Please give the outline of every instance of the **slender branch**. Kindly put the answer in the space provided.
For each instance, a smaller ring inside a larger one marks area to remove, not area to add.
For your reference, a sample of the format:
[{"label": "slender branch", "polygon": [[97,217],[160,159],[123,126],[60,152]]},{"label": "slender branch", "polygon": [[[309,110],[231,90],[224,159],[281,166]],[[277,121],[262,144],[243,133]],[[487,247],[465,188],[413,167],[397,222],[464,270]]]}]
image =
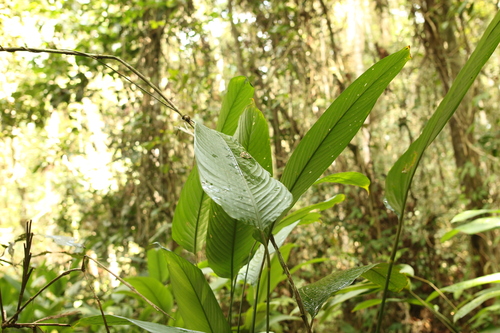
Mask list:
[{"label": "slender branch", "polygon": [[121,278],[106,267],[96,260],[90,257],[85,255],[84,257],[92,261],[117,279],[125,285],[133,292],[138,295],[143,299],[157,311],[162,313],[171,319],[174,319],[170,315],[153,303],[139,292],[130,284]]},{"label": "slender branch", "polygon": [[[59,54],[88,57],[99,62],[116,73],[123,78],[169,108],[180,115],[182,119],[192,127],[194,123],[188,115],[182,114],[172,101],[165,96],[160,89],[135,68],[120,58],[112,55],[87,53],[74,50],[58,49],[45,49],[22,47],[4,47],[0,45],[0,51],[8,52],[12,53],[19,52],[44,53]],[[120,63],[136,75],[156,92],[164,101],[164,102],[159,99],[134,82],[129,78],[111,67],[101,60],[113,60]]]},{"label": "slender branch", "polygon": [[308,333],[312,333],[312,329],[307,318],[306,309],[305,311],[304,305],[299,292],[296,287],[290,272],[280,252],[273,235],[270,235],[270,240],[274,247],[280,263],[287,277],[292,289],[298,306],[301,314],[301,317]]}]

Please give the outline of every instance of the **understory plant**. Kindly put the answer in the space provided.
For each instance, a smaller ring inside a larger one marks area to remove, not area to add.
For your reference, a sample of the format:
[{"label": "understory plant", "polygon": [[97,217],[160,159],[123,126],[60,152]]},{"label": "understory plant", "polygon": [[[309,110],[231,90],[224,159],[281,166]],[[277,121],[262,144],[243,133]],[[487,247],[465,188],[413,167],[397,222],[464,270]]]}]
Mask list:
[{"label": "understory plant", "polygon": [[[395,212],[399,221],[389,263],[376,263],[334,272],[315,282],[298,288],[292,272],[298,267],[290,268],[286,263],[290,249],[285,240],[293,229],[317,220],[319,211],[327,209],[344,200],[344,196],[339,194],[323,202],[303,207],[295,207],[302,195],[315,184],[329,182],[353,185],[368,189],[369,181],[365,176],[352,172],[322,176],[360,129],[381,94],[410,58],[410,48],[406,47],[374,64],[338,97],[305,135],[291,155],[279,179],[273,178],[272,160],[267,121],[253,101],[254,90],[249,80],[242,76],[231,79],[222,104],[216,129],[211,129],[183,115],[184,120],[192,126],[196,164],[183,187],[172,225],[172,237],[184,249],[199,257],[206,257],[206,261],[193,263],[160,244],[148,251],[149,277],[130,277],[127,282],[173,318],[156,323],[113,315],[88,317],[80,320],[76,326],[97,324],[114,325],[134,325],[150,332],[268,332],[279,329],[278,321],[301,319],[305,332],[314,332],[315,317],[324,306],[332,306],[358,295],[374,294],[375,299],[359,304],[358,309],[380,304],[376,332],[380,331],[386,301],[408,302],[426,307],[452,332],[459,332],[456,323],[435,308],[431,302],[434,294],[425,301],[411,291],[412,271],[406,266],[393,266],[404,223],[404,211],[411,182],[423,154],[451,117],[470,86],[500,41],[500,17],[498,13],[488,27],[474,52],[419,137],[393,166],[386,179],[386,206]],[[297,309],[296,315],[278,313],[271,293],[280,282],[287,280]],[[230,301],[223,308],[217,297],[213,280],[229,288]],[[387,299],[388,292],[404,291],[412,297]],[[359,277],[366,279],[358,285],[348,287]],[[499,297],[497,289],[488,297]],[[487,283],[500,282],[496,276]]]}]

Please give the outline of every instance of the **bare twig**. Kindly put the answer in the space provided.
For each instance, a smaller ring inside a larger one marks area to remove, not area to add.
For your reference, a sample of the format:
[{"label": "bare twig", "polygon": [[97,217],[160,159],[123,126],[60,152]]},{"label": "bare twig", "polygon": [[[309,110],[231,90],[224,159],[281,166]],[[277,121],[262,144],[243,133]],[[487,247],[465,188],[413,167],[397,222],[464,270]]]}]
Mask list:
[{"label": "bare twig", "polygon": [[[180,115],[182,119],[192,127],[194,123],[188,115],[182,114],[172,101],[165,96],[160,89],[135,68],[120,58],[112,55],[95,54],[82,52],[73,50],[59,49],[45,49],[22,47],[4,47],[0,45],[0,51],[9,52],[13,53],[18,52],[45,53],[70,55],[87,57],[95,60],[99,62],[116,73],[127,81],[169,108]],[[135,83],[129,78],[105,63],[101,60],[113,60],[120,63],[136,75],[157,93],[163,100],[163,101],[158,98],[139,85]]]}]

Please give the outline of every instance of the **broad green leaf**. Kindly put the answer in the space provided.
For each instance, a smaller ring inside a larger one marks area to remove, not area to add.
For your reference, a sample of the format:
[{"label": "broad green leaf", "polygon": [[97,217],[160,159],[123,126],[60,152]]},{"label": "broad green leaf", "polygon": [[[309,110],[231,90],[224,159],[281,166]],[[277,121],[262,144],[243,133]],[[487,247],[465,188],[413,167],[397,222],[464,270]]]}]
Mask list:
[{"label": "broad green leaf", "polygon": [[333,197],[329,199],[322,202],[318,203],[299,209],[288,215],[280,221],[273,232],[273,233],[278,231],[282,228],[292,223],[300,220],[307,216],[312,210],[317,210],[322,211],[328,209],[341,202],[345,200],[345,194],[338,194]]},{"label": "broad green leaf", "polygon": [[488,217],[484,218],[480,218],[468,223],[463,224],[457,227],[443,235],[440,242],[443,242],[449,239],[455,235],[459,232],[462,232],[468,234],[475,234],[500,227],[500,217]]},{"label": "broad green leaf", "polygon": [[[203,333],[203,332],[186,329],[182,328],[167,326],[155,323],[137,320],[115,315],[105,315],[107,325],[111,326],[122,325],[134,325],[145,330],[145,331],[153,333]],[[93,316],[91,317],[85,317],[81,319],[72,326],[77,327],[95,325],[104,325],[103,316]]]},{"label": "broad green leaf", "polygon": [[164,311],[170,313],[172,309],[173,305],[173,298],[169,289],[156,279],[151,277],[137,276],[139,277],[134,277],[126,278],[125,281],[129,283],[141,294]]},{"label": "broad green leaf", "polygon": [[[201,250],[205,242],[210,204],[210,199],[203,190],[200,183],[198,171],[195,165],[182,189],[172,222],[172,236],[175,241],[189,251],[195,253]],[[236,130],[239,118],[246,106],[251,103],[251,99],[254,93],[254,89],[247,79],[242,76],[231,79],[227,91],[222,103],[222,107],[217,126],[217,129],[221,132],[232,136]]]},{"label": "broad green leaf", "polygon": [[454,323],[455,322],[470,313],[470,312],[489,299],[496,298],[500,297],[500,291],[495,289],[495,290],[488,291],[480,296],[475,298],[460,308],[455,314],[453,318]]},{"label": "broad green leaf", "polygon": [[[242,266],[247,263],[250,258],[255,245],[255,241],[252,236],[253,232],[253,227],[243,224],[232,218],[218,205],[212,201],[206,246],[206,253],[210,266],[218,276],[232,279]],[[269,139],[269,135],[267,123],[261,112],[256,108],[253,101],[245,110],[240,117],[238,128],[234,136],[252,157],[267,171],[271,173],[272,169],[271,153]]]},{"label": "broad green leaf", "polygon": [[468,210],[460,213],[456,215],[452,218],[451,223],[462,222],[471,218],[475,217],[479,215],[490,213],[491,214],[500,213],[500,210],[492,209],[481,209],[479,210]]},{"label": "broad green leaf", "polygon": [[364,273],[377,265],[376,264],[353,268],[346,270],[333,273],[323,278],[318,281],[300,288],[299,291],[306,310],[314,318],[317,314],[325,302],[336,292],[353,283],[354,280]]},{"label": "broad green leaf", "polygon": [[383,92],[392,79],[396,76],[410,58],[409,46],[402,50],[381,60],[370,68],[355,81],[335,100],[303,138],[293,153],[285,167],[281,179],[282,183],[288,188],[293,195],[294,204],[299,198],[321,175],[326,170],[349,143],[362,125],[378,98]]},{"label": "broad green leaf", "polygon": [[251,256],[252,250],[256,242],[252,236],[254,228],[243,223],[239,223],[228,215],[219,205],[212,201],[211,215],[209,218],[209,225],[208,227],[206,253],[209,265],[218,276],[232,279],[242,266],[246,264]]},{"label": "broad green leaf", "polygon": [[[440,289],[443,292],[461,293],[464,290],[481,285],[493,283],[500,283],[500,273],[491,274],[483,276],[469,280],[460,282]],[[429,302],[440,295],[436,292],[433,292],[425,301]]]},{"label": "broad green leaf", "polygon": [[[384,287],[386,281],[389,264],[385,263],[381,263],[360,275],[374,283],[382,287]],[[390,278],[389,285],[389,290],[396,292],[399,292],[408,286],[409,282],[408,278],[403,274],[399,272],[393,271]]]},{"label": "broad green leaf", "polygon": [[453,84],[433,115],[427,123],[418,139],[410,145],[408,149],[397,161],[390,170],[386,179],[386,200],[387,206],[400,216],[404,209],[410,185],[415,172],[425,150],[437,136],[452,116],[468,90],[479,73],[481,69],[496,48],[500,41],[500,12],[498,12],[495,17],[486,30],[473,53],[459,73]]},{"label": "broad green leaf", "polygon": [[246,77],[242,76],[238,76],[230,80],[226,94],[223,100],[218,122],[216,129],[220,132],[230,135],[235,134],[240,116],[245,108],[250,104],[254,93],[254,88]]},{"label": "broad green leaf", "polygon": [[263,231],[268,227],[290,206],[292,199],[291,195],[283,184],[272,178],[268,172],[233,138],[224,134],[208,128],[200,124],[195,125],[195,155],[200,175],[201,182],[203,189],[208,196],[223,208],[226,213],[233,218]]},{"label": "broad green leaf", "polygon": [[345,172],[341,173],[338,173],[327,176],[318,180],[313,184],[319,184],[327,182],[330,183],[338,183],[348,185],[352,185],[360,187],[364,189],[369,193],[370,181],[368,177],[361,173],[355,172]]},{"label": "broad green leaf", "polygon": [[208,333],[231,333],[230,328],[215,297],[213,292],[200,269],[174,253],[164,248],[162,248],[169,267],[172,289],[181,315],[187,328],[197,330]]},{"label": "broad green leaf", "polygon": [[161,282],[165,282],[169,277],[168,268],[160,249],[154,248],[147,251],[147,264],[149,276],[156,279]]},{"label": "broad green leaf", "polygon": [[174,215],[172,225],[172,238],[180,245],[190,252],[195,253],[201,250],[205,241],[207,226],[210,203],[210,198],[205,195],[200,183],[198,169],[195,165],[181,191],[180,197]]}]

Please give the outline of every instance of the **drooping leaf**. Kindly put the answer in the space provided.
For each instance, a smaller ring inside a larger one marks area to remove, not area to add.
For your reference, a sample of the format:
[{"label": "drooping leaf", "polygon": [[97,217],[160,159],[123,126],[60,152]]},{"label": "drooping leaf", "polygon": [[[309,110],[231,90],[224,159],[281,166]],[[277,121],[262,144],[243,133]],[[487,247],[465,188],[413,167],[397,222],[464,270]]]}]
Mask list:
[{"label": "drooping leaf", "polygon": [[397,161],[390,170],[386,179],[386,200],[387,206],[400,216],[404,208],[411,183],[417,167],[425,150],[437,136],[452,116],[483,66],[489,58],[500,42],[500,12],[498,12],[493,20],[487,28],[476,48],[469,59],[459,73],[450,89],[424,128],[420,136]]},{"label": "drooping leaf", "polygon": [[147,264],[149,276],[161,282],[165,282],[169,277],[168,268],[163,256],[159,249],[154,248],[147,251]]},{"label": "drooping leaf", "polygon": [[[203,332],[186,329],[182,328],[167,326],[155,323],[137,320],[120,316],[112,315],[106,315],[106,324],[110,326],[123,325],[134,325],[145,330],[145,331],[153,333],[203,333]],[[81,319],[72,326],[77,327],[95,325],[104,325],[103,317],[99,315],[100,316],[85,317]]]},{"label": "drooping leaf", "polygon": [[280,182],[272,178],[268,172],[233,138],[222,133],[210,129],[200,124],[195,125],[195,155],[199,170],[202,187],[207,195],[224,209],[228,215],[237,220],[263,231],[273,223],[291,204],[292,196]]},{"label": "drooping leaf", "polygon": [[338,194],[333,197],[329,199],[322,202],[318,203],[299,209],[288,215],[280,221],[273,231],[273,233],[278,231],[282,228],[292,223],[300,220],[307,216],[313,210],[317,210],[322,211],[328,209],[341,202],[345,200],[345,194]]},{"label": "drooping leaf", "polygon": [[[182,189],[172,222],[172,236],[175,241],[189,251],[195,253],[201,250],[206,239],[206,235],[210,203],[210,199],[203,190],[200,183],[198,171],[195,165]],[[229,84],[226,94],[223,99],[221,111],[217,125],[217,129],[221,132],[232,136],[237,129],[238,119],[245,108],[251,101],[254,91],[254,89],[247,79],[241,75],[232,79]]]},{"label": "drooping leaf", "polygon": [[489,299],[495,298],[499,298],[500,296],[500,290],[496,289],[493,289],[481,294],[481,295],[468,302],[459,309],[455,314],[453,318],[453,322],[455,322],[462,318],[468,314],[473,310],[483,303]]},{"label": "drooping leaf", "polygon": [[173,298],[169,289],[156,279],[151,277],[138,276],[134,277],[126,278],[125,281],[129,283],[141,294],[153,303],[164,311],[170,313],[172,309],[173,305]]},{"label": "drooping leaf", "polygon": [[364,189],[369,193],[370,181],[368,177],[361,173],[357,172],[341,172],[343,173],[338,173],[327,176],[320,179],[313,184],[319,184],[327,182],[332,183],[336,183],[348,185],[352,185],[360,187]]},{"label": "drooping leaf", "polygon": [[[368,280],[382,287],[384,286],[387,278],[389,264],[385,263],[381,263],[372,268],[361,275]],[[399,292],[409,285],[409,280],[406,275],[403,274],[398,271],[393,271],[390,278],[389,285],[389,290],[396,292]]]},{"label": "drooping leaf", "polygon": [[458,233],[461,232],[468,234],[475,234],[489,230],[500,228],[500,217],[487,217],[485,218],[479,218],[472,221],[468,223],[463,224],[453,229],[441,237],[441,243],[451,238]]},{"label": "drooping leaf", "polygon": [[[255,241],[252,236],[254,228],[245,224],[239,222],[231,217],[217,204],[212,201],[211,213],[209,219],[209,223],[206,246],[206,252],[208,261],[210,266],[218,276],[232,279],[242,266],[247,263],[251,256],[252,250],[255,245]],[[269,139],[269,135],[267,123],[261,112],[256,108],[253,102],[245,108],[245,110],[240,117],[238,126],[235,137],[251,156],[267,171],[271,173],[272,169],[271,153]]]},{"label": "drooping leaf", "polygon": [[333,273],[315,282],[305,286],[299,289],[300,294],[306,310],[314,318],[317,314],[325,302],[336,292],[353,283],[354,280],[364,273],[377,265],[376,264],[353,268],[346,270]]},{"label": "drooping leaf", "polygon": [[231,330],[216,299],[214,294],[200,269],[174,253],[164,248],[162,248],[169,267],[172,289],[181,315],[187,328],[208,333],[230,333]]},{"label": "drooping leaf", "polygon": [[349,143],[362,125],[378,98],[392,80],[399,72],[410,58],[409,46],[402,50],[381,60],[370,68],[346,89],[332,104],[306,134],[293,153],[285,167],[281,180],[293,195],[294,204],[299,198],[321,175],[326,170]]}]

